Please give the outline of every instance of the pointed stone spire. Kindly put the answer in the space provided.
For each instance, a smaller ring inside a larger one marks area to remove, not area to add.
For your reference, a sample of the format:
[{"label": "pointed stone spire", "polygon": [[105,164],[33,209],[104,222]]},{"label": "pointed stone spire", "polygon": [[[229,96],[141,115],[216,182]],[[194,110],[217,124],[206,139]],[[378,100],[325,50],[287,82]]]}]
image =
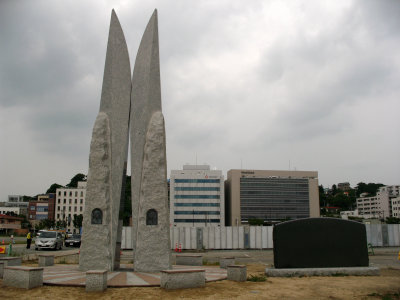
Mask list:
[{"label": "pointed stone spire", "polygon": [[131,167],[132,173],[131,182],[132,196],[133,246],[135,252],[138,226],[138,210],[140,195],[140,189],[142,177],[142,165],[144,156],[143,154],[146,134],[150,120],[154,112],[161,111],[161,98],[160,75],[159,52],[157,10],[154,10],[143,35],[136,58],[132,79],[131,106],[131,128],[130,132],[131,154]]},{"label": "pointed stone spire", "polygon": [[113,9],[111,17],[100,105],[100,112],[97,118],[93,131],[89,159],[89,167],[83,226],[83,233],[80,257],[80,266],[81,270],[98,269],[106,269],[110,271],[119,266],[120,232],[122,228],[122,222],[119,218],[120,203],[124,194],[123,188],[125,180],[128,149],[130,102],[131,83],[130,72],[131,72],[128,51],[125,39],[120,23]]}]

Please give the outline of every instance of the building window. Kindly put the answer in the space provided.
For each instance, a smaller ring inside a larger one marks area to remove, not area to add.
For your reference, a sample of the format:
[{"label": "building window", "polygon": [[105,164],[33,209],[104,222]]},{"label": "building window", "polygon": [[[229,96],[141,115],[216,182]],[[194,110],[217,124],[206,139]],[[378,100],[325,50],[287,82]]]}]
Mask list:
[{"label": "building window", "polygon": [[219,207],[220,205],[220,203],[174,203],[174,206],[181,207]]},{"label": "building window", "polygon": [[75,199],[75,204],[77,204],[77,199]]},{"label": "building window", "polygon": [[71,198],[70,200],[69,198],[69,204],[73,203],[72,202]]},{"label": "building window", "polygon": [[57,214],[57,219],[59,219],[60,218],[60,214]]},{"label": "building window", "polygon": [[71,211],[71,207],[69,207],[69,211]]},{"label": "building window", "polygon": [[80,211],[82,212],[82,207],[80,207]]},{"label": "building window", "polygon": [[218,195],[175,195],[174,198],[177,199],[218,199],[221,197]]},{"label": "building window", "polygon": [[74,207],[74,211],[76,212],[77,211],[77,207]]},{"label": "building window", "polygon": [[220,183],[220,179],[175,179],[175,183]]},{"label": "building window", "polygon": [[175,191],[220,191],[220,187],[175,187]]},{"label": "building window", "polygon": [[66,191],[64,191],[64,196],[66,196]]},{"label": "building window", "polygon": [[58,204],[60,204],[60,199],[58,199]]},{"label": "building window", "polygon": [[77,197],[78,193],[79,192],[75,191],[75,197]]},{"label": "building window", "polygon": [[66,204],[66,199],[64,199],[63,203]]},{"label": "building window", "polygon": [[69,194],[69,196],[72,196],[72,191],[70,191]]},{"label": "building window", "polygon": [[82,190],[80,196],[83,197],[83,192]]},{"label": "building window", "polygon": [[83,204],[83,199],[80,199],[80,204]]},{"label": "building window", "polygon": [[30,210],[34,211],[35,210],[35,206],[30,206]]},{"label": "building window", "polygon": [[61,196],[61,191],[59,191],[58,194],[58,196]]}]

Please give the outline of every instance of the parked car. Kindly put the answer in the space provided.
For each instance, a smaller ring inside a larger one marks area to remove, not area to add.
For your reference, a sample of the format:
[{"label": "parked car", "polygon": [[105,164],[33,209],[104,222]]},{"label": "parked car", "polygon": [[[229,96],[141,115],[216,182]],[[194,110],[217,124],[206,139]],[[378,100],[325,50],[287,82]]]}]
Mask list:
[{"label": "parked car", "polygon": [[79,234],[72,234],[71,236],[66,239],[64,243],[66,247],[72,246],[73,247],[80,247],[81,243],[81,235]]},{"label": "parked car", "polygon": [[59,232],[53,231],[41,231],[39,236],[36,238],[35,245],[35,250],[46,249],[53,249],[55,250],[60,249],[61,251],[63,241],[62,236]]}]

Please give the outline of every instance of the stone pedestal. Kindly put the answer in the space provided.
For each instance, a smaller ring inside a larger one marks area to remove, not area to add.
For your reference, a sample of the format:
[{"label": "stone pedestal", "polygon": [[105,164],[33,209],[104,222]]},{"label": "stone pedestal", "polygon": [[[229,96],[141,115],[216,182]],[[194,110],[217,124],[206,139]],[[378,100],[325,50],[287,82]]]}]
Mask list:
[{"label": "stone pedestal", "polygon": [[219,261],[220,265],[220,268],[227,269],[227,266],[230,265],[234,265],[235,263],[235,258],[233,257],[222,257],[222,259],[221,257]]},{"label": "stone pedestal", "polygon": [[229,280],[242,282],[247,280],[247,269],[245,265],[231,265],[227,266],[227,279]]},{"label": "stone pedestal", "polygon": [[4,268],[8,266],[21,266],[22,261],[21,257],[1,257],[0,260],[0,278],[3,278],[4,272]]},{"label": "stone pedestal", "polygon": [[86,272],[86,289],[85,287],[86,292],[94,292],[103,291],[107,289],[107,270],[91,270]]},{"label": "stone pedestal", "polygon": [[160,283],[161,288],[170,289],[181,289],[186,288],[205,287],[205,269],[193,269],[191,270],[165,270],[161,271],[161,285]]},{"label": "stone pedestal", "polygon": [[12,267],[5,267],[4,272],[3,284],[6,286],[29,289],[43,285],[43,268],[30,267],[22,266],[16,266]]},{"label": "stone pedestal", "polygon": [[39,255],[38,256],[38,263],[39,267],[52,266],[54,265],[54,255],[41,254]]}]

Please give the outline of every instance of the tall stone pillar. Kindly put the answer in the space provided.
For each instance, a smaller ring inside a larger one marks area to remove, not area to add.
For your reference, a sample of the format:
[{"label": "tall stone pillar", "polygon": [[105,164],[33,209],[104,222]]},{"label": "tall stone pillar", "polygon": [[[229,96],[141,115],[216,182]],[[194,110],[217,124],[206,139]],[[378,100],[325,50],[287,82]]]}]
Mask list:
[{"label": "tall stone pillar", "polygon": [[111,17],[101,97],[100,110],[93,131],[89,159],[89,167],[85,208],[83,217],[82,240],[80,255],[80,270],[99,269],[106,269],[110,271],[119,267],[119,259],[120,239],[122,227],[119,218],[120,203],[124,194],[123,188],[125,180],[128,148],[131,81],[130,74],[130,62],[125,38],[120,23],[113,9]]},{"label": "tall stone pillar", "polygon": [[138,216],[140,192],[142,177],[142,165],[144,157],[144,145],[149,123],[154,112],[161,111],[161,98],[160,75],[158,32],[157,10],[155,10],[148,23],[142,38],[137,54],[132,78],[131,107],[131,127],[130,132],[131,154],[131,170],[132,208],[132,220],[133,226],[132,235],[133,247],[134,253],[137,244],[138,226]]}]

